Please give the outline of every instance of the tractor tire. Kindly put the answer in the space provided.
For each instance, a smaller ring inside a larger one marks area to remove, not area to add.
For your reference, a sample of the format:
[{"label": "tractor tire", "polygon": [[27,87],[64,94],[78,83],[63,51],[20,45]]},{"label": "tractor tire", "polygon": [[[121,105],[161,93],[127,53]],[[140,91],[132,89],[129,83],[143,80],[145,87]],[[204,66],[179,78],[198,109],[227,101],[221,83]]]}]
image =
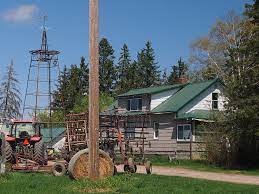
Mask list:
[{"label": "tractor tire", "polygon": [[34,148],[34,158],[35,162],[39,163],[41,165],[46,165],[47,163],[47,156],[46,158],[47,154],[46,156],[47,153],[46,148],[44,144],[43,140],[40,141],[35,143]]},{"label": "tractor tire", "polygon": [[9,142],[6,141],[5,144],[6,159],[6,162],[13,163],[15,162],[13,154],[13,151],[11,146]]}]

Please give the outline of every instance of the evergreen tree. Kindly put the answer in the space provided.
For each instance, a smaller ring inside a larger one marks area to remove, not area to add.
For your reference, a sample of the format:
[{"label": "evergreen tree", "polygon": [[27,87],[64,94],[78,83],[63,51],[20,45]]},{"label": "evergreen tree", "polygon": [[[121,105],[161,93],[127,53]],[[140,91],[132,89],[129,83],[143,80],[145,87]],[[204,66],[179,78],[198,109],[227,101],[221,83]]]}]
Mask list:
[{"label": "evergreen tree", "polygon": [[62,70],[62,73],[61,71],[58,79],[58,83],[56,91],[54,91],[53,96],[53,101],[52,105],[54,110],[60,110],[58,109],[64,110],[68,110],[69,107],[68,102],[68,92],[67,87],[69,84],[69,79],[68,74],[69,76],[68,70],[65,65],[63,72]]},{"label": "evergreen tree", "polygon": [[173,65],[171,74],[169,75],[168,82],[170,84],[175,84],[179,82],[179,78],[183,78],[187,76],[188,68],[187,64],[180,58],[177,63],[177,65]]},{"label": "evergreen tree", "polygon": [[165,68],[162,75],[161,81],[161,85],[167,84],[168,82],[167,69]]},{"label": "evergreen tree", "polygon": [[188,69],[187,65],[183,62],[181,56],[180,59],[178,61],[179,77],[180,78],[187,76],[186,74],[187,74]]},{"label": "evergreen tree", "polygon": [[19,82],[16,77],[17,75],[15,72],[13,65],[13,61],[11,61],[11,64],[7,66],[7,70],[0,88],[0,109],[2,113],[3,118],[9,120],[7,119],[17,118],[21,116],[20,111],[21,100],[20,96],[21,96],[18,86]]},{"label": "evergreen tree", "polygon": [[120,57],[119,59],[117,71],[118,71],[118,80],[117,87],[118,93],[122,93],[125,92],[130,89],[128,85],[129,79],[129,71],[131,63],[130,55],[129,52],[128,48],[126,44],[124,44],[121,50]]},{"label": "evergreen tree", "polygon": [[160,80],[160,72],[156,62],[155,61],[155,55],[154,50],[150,41],[148,41],[145,46],[145,48],[141,50],[142,51],[138,53],[138,63],[139,77],[138,75],[139,81],[139,87],[150,87],[150,86],[158,84]]},{"label": "evergreen tree", "polygon": [[100,76],[100,91],[111,95],[114,90],[116,83],[116,68],[114,62],[115,57],[114,56],[114,51],[112,47],[106,38],[104,38],[100,41],[99,46],[99,56]]},{"label": "evergreen tree", "polygon": [[174,65],[172,67],[172,71],[168,78],[168,83],[171,84],[176,84],[178,82],[179,74],[178,66]]},{"label": "evergreen tree", "polygon": [[85,63],[85,58],[83,57],[81,57],[80,67],[80,71],[79,75],[80,73],[79,80],[80,84],[79,84],[81,89],[80,94],[83,94],[84,95],[88,93],[89,79],[89,71],[88,64]]},{"label": "evergreen tree", "polygon": [[81,96],[87,95],[88,91],[89,77],[89,70],[88,66],[85,62],[85,58],[81,56],[81,60],[78,68],[77,65],[71,65],[70,68],[64,68],[63,72],[61,72],[58,81],[57,91],[54,91],[53,98],[53,103],[52,105],[54,110],[58,110],[60,109],[67,113],[72,110],[77,99],[79,99],[83,97]]},{"label": "evergreen tree", "polygon": [[127,84],[129,89],[134,89],[139,88],[140,84],[139,83],[139,76],[138,63],[134,60],[130,65],[128,70],[127,73],[128,71],[127,75],[128,79],[127,80]]}]

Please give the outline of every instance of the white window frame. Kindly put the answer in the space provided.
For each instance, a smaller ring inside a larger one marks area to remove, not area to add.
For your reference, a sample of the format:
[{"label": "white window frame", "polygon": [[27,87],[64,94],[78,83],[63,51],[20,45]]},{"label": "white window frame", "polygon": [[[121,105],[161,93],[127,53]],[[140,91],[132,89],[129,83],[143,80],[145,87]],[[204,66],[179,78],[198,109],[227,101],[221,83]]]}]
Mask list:
[{"label": "white window frame", "polygon": [[[159,137],[159,123],[157,122],[153,122],[153,131],[154,129],[153,135],[153,139],[158,139]],[[158,136],[156,136],[156,131],[155,124],[158,124],[158,130],[157,128],[158,132]]]},{"label": "white window frame", "polygon": [[[132,98],[127,100],[130,101],[129,106],[129,111],[141,111],[142,110],[142,106],[141,109],[138,109],[139,107],[139,103],[137,107],[138,107],[136,110],[131,109],[131,104],[133,99],[140,99],[141,101],[141,105],[142,103],[142,98],[140,97],[136,97],[138,98]],[[138,102],[139,102],[139,101],[138,100]]]},{"label": "white window frame", "polygon": [[[212,110],[219,110],[219,93],[218,92],[214,92],[210,95],[212,95],[211,98],[211,104]],[[217,94],[217,100],[213,100],[213,94]],[[216,103],[217,101],[217,108],[214,108],[213,106],[215,101]]]},{"label": "white window frame", "polygon": [[184,126],[189,126],[190,128],[190,133],[192,133],[192,125],[190,124],[178,124],[177,127],[177,141],[184,141],[182,142],[186,141],[190,141],[191,139],[190,140],[191,136],[189,139],[178,139],[178,130],[179,126],[182,126],[184,130]]}]

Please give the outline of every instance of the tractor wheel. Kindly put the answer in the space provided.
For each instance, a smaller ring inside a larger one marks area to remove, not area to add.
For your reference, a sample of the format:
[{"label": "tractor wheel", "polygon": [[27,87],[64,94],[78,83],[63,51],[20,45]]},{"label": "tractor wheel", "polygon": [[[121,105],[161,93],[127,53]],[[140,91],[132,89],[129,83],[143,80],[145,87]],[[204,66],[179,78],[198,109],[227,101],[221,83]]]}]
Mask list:
[{"label": "tractor wheel", "polygon": [[10,163],[14,163],[15,159],[14,161],[13,151],[11,146],[9,142],[6,141],[5,143],[6,161]]},{"label": "tractor wheel", "polygon": [[35,143],[34,148],[34,160],[41,165],[47,164],[46,152],[47,154],[46,150],[43,140],[40,141]]},{"label": "tractor wheel", "polygon": [[57,162],[52,166],[52,172],[54,176],[61,176],[65,175],[66,171],[67,171],[65,165],[63,163]]}]

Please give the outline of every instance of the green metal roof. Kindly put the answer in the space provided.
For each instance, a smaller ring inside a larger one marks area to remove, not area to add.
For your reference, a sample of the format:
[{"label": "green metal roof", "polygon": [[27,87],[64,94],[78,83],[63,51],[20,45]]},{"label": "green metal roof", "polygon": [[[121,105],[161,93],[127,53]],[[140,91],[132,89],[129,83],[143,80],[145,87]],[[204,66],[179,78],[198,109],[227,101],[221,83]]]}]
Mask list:
[{"label": "green metal roof", "polygon": [[153,87],[144,88],[134,89],[131,90],[126,93],[119,95],[118,97],[130,96],[134,95],[149,94],[153,94],[158,93],[169,90],[180,87],[182,87],[187,84],[177,84],[173,85],[168,85]]},{"label": "green metal roof", "polygon": [[216,79],[213,79],[215,80],[206,81],[195,83],[190,83],[180,90],[175,94],[159,105],[152,110],[151,112],[157,113],[166,112],[177,112],[184,106],[196,97],[202,92],[212,85],[218,81],[220,80]]},{"label": "green metal roof", "polygon": [[213,120],[215,111],[209,110],[203,110],[197,109],[190,112],[186,113],[184,113],[182,114],[177,116],[178,119],[200,119],[209,120]]}]

